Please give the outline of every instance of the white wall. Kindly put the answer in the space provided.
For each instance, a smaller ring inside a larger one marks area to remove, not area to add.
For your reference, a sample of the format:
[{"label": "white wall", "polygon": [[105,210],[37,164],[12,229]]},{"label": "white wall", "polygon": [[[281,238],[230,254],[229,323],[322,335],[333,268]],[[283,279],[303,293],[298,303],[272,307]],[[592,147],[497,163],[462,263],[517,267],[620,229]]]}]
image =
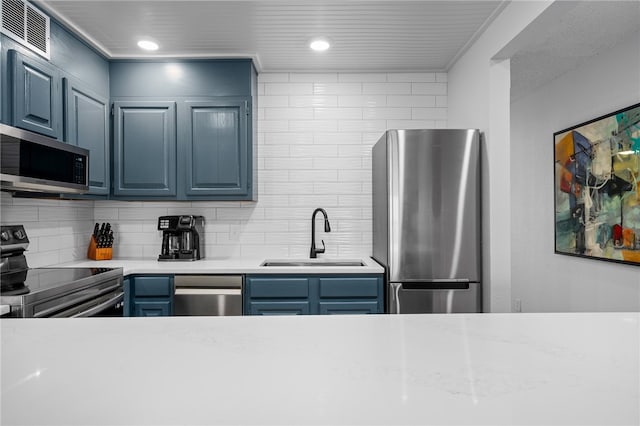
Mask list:
[{"label": "white wall", "polygon": [[[387,128],[443,128],[447,126],[447,74],[426,72],[421,73],[264,73],[259,76],[257,141],[258,159],[258,202],[208,202],[28,201],[30,207],[39,213],[25,213],[24,201],[15,201],[3,195],[1,223],[25,223],[26,231],[33,241],[28,258],[31,266],[41,266],[84,257],[93,221],[112,223],[116,236],[114,257],[157,259],[161,234],[156,229],[158,216],[170,214],[201,214],[206,218],[206,257],[308,257],[310,243],[311,214],[316,207],[326,208],[333,231],[327,235],[317,225],[317,241],[325,240],[327,257],[369,256],[371,252],[371,147]],[[40,222],[47,221],[47,231],[54,235],[66,235],[73,219],[63,221],[59,216],[79,217],[82,221],[73,225],[74,243],[66,236],[64,248],[58,253],[48,244],[46,252],[41,251],[38,242],[45,228]],[[49,213],[57,219],[47,219]]]},{"label": "white wall", "polygon": [[636,34],[606,53],[595,56],[583,65],[516,101],[511,107],[512,227],[511,237],[512,247],[512,299],[521,299],[523,311],[640,311],[640,269],[635,266],[558,255],[554,254],[553,133],[571,126],[640,102],[640,34]]},{"label": "white wall", "polygon": [[510,216],[509,109],[509,61],[493,61],[494,56],[511,41],[552,3],[547,1],[519,1],[510,3],[463,56],[454,65],[449,71],[449,128],[478,128],[484,133],[485,139],[482,167],[483,173],[483,305],[485,312],[510,312],[511,262]]}]

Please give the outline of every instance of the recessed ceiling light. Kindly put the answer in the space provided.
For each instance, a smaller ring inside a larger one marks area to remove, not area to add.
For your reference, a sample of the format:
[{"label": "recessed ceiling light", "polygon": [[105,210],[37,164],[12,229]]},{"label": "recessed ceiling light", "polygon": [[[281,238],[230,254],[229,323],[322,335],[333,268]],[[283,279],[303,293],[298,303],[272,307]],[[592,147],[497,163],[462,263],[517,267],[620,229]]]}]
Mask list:
[{"label": "recessed ceiling light", "polygon": [[309,43],[309,47],[313,50],[316,51],[325,51],[330,48],[330,43],[327,39],[321,38],[317,38],[319,39],[314,39]]},{"label": "recessed ceiling light", "polygon": [[158,44],[152,41],[148,40],[139,40],[137,44],[139,47],[145,50],[154,51],[158,49]]}]

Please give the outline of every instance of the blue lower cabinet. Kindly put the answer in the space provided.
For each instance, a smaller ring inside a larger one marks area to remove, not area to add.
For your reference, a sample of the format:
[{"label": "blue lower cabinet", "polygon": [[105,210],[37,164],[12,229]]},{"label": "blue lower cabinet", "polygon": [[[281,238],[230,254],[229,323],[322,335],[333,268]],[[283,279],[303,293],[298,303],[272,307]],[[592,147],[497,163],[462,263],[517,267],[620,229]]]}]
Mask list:
[{"label": "blue lower cabinet", "polygon": [[125,316],[132,316],[136,317],[149,316],[171,316],[173,312],[174,276],[146,275],[131,275],[124,278],[125,303],[124,306]]},{"label": "blue lower cabinet", "polygon": [[320,314],[362,314],[370,314],[381,313],[381,305],[379,301],[353,301],[338,301],[334,302],[320,301]]},{"label": "blue lower cabinet", "polygon": [[171,301],[167,300],[161,301],[145,300],[141,300],[139,299],[134,301],[134,316],[138,317],[161,316],[170,316],[172,311],[171,306]]},{"label": "blue lower cabinet", "polygon": [[367,314],[384,313],[384,306],[383,279],[382,275],[248,275],[245,280],[244,309],[245,315],[293,315],[316,314]]},{"label": "blue lower cabinet", "polygon": [[249,303],[248,315],[306,315],[310,313],[309,305],[309,301],[253,301]]}]

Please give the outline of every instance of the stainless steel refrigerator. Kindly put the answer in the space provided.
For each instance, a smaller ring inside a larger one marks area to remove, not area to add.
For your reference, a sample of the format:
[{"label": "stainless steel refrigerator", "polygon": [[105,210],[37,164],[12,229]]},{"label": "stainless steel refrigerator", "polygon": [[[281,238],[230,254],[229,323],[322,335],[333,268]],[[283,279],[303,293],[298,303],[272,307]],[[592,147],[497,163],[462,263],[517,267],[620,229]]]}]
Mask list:
[{"label": "stainless steel refrigerator", "polygon": [[373,147],[373,257],[386,269],[386,312],[391,313],[433,313],[482,312],[481,257],[480,138],[478,129],[432,129],[428,130],[388,130]]}]

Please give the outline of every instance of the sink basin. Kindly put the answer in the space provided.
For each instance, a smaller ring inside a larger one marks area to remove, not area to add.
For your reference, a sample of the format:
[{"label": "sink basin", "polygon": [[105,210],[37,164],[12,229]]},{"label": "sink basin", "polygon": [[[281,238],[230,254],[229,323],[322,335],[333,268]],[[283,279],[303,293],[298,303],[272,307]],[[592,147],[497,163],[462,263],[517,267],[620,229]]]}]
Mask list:
[{"label": "sink basin", "polygon": [[320,260],[316,261],[310,260],[266,260],[259,266],[284,267],[337,267],[350,267],[367,266],[362,261],[358,260]]}]

